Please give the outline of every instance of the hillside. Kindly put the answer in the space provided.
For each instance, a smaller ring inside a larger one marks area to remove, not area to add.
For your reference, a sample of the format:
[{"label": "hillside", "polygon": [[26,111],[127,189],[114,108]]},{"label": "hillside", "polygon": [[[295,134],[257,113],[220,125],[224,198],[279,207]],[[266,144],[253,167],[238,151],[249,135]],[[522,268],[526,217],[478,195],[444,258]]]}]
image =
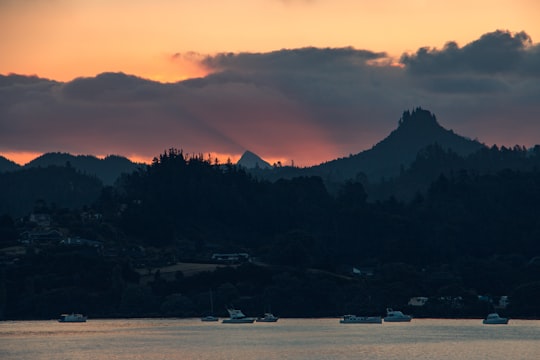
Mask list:
[{"label": "hillside", "polygon": [[407,168],[415,159],[419,151],[433,144],[437,144],[444,149],[449,149],[462,156],[475,152],[485,146],[478,142],[468,139],[442,127],[437,121],[435,115],[424,109],[417,108],[413,112],[405,111],[399,121],[397,129],[392,132],[384,139],[368,150],[347,158],[337,159],[312,168],[317,172],[328,176],[337,181],[343,178],[355,178],[360,172],[366,175],[370,182],[378,182],[383,178],[387,178],[397,176],[403,168]]},{"label": "hillside", "polygon": [[421,108],[417,108],[413,112],[405,111],[398,123],[398,127],[382,140],[370,149],[348,157],[333,160],[308,168],[294,168],[288,167],[280,168],[275,171],[265,171],[253,172],[258,176],[270,180],[275,180],[279,178],[291,178],[297,176],[320,176],[328,186],[333,187],[333,184],[340,184],[349,179],[372,183],[377,183],[382,180],[398,176],[402,170],[406,169],[412,164],[420,150],[424,149],[430,145],[437,144],[445,150],[451,150],[461,156],[465,156],[485,147],[485,146],[477,141],[468,139],[442,127],[438,122],[434,114]]},{"label": "hillside", "polygon": [[20,166],[14,162],[2,156],[0,156],[0,173],[3,172],[19,170],[20,168]]},{"label": "hillside", "polygon": [[[188,157],[173,148],[141,171],[128,175],[114,186],[101,191],[100,181],[66,166],[28,169],[0,174],[0,206],[10,194],[17,205],[32,199],[63,239],[79,237],[87,243],[74,243],[36,237],[23,251],[15,249],[18,234],[41,235],[42,226],[28,217],[0,216],[0,242],[6,247],[0,257],[7,269],[0,282],[6,301],[0,303],[0,319],[49,319],[76,304],[80,311],[92,317],[196,317],[208,310],[208,291],[214,291],[216,310],[232,304],[254,314],[268,304],[283,317],[328,317],[348,313],[378,313],[388,306],[404,308],[412,296],[429,296],[428,306],[413,314],[428,317],[480,317],[490,310],[479,296],[509,296],[510,306],[505,312],[512,317],[537,317],[540,298],[539,244],[540,220],[537,209],[540,198],[540,148],[531,153],[525,149],[483,149],[466,158],[434,146],[417,158],[406,174],[423,174],[435,164],[459,164],[453,169],[472,169],[448,172],[429,184],[427,191],[406,204],[392,199],[368,203],[361,183],[347,183],[332,197],[318,177],[302,177],[274,182],[258,181],[236,165],[217,166],[201,157]],[[212,261],[212,253],[246,253],[254,261],[232,266]],[[356,274],[352,269],[366,269],[370,275]],[[486,172],[478,171],[478,164],[489,165]],[[45,198],[40,189],[55,195]]]},{"label": "hillside", "polygon": [[97,178],[79,173],[72,168],[64,167],[50,166],[45,168],[29,168],[11,172],[0,173],[0,214],[9,214],[14,217],[24,216],[32,212],[33,207],[37,201],[44,201],[59,208],[80,208],[86,205],[90,205],[98,199],[102,189],[102,184]]},{"label": "hillside", "polygon": [[104,185],[112,185],[122,173],[131,173],[142,165],[131,162],[128,158],[114,155],[110,155],[102,159],[89,155],[73,155],[66,153],[54,152],[56,153],[46,153],[25,165],[25,168],[46,167],[53,165],[58,166],[64,166],[68,165],[81,172],[88,175],[95,176],[102,181]]}]

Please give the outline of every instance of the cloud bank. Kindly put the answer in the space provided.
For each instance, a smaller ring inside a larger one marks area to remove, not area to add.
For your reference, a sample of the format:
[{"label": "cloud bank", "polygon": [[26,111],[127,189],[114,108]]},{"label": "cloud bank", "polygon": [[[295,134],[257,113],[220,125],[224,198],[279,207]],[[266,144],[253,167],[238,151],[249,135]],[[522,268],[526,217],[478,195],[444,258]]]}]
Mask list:
[{"label": "cloud bank", "polygon": [[209,76],[170,84],[159,83],[120,73],[104,73],[92,78],[80,78],[64,83],[39,78],[14,75],[0,76],[0,152],[34,152],[63,151],[88,154],[114,154],[150,158],[170,147],[176,147],[192,153],[211,153],[237,156],[248,149],[268,159],[292,160],[299,165],[311,165],[368,149],[394,129],[403,110],[421,106],[434,112],[443,126],[488,144],[531,146],[540,142],[540,49],[525,32],[495,31],[461,47],[456,42],[449,42],[441,49],[422,48],[411,54],[403,54],[398,64],[384,53],[348,48],[314,48],[286,49],[265,53],[223,53],[195,59],[212,72]]}]

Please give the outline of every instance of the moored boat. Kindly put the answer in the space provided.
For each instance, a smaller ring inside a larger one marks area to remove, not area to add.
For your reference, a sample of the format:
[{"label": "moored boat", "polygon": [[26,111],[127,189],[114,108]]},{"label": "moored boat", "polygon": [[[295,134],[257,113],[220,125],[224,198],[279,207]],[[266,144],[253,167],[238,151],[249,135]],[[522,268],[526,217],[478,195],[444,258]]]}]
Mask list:
[{"label": "moored boat", "polygon": [[277,322],[279,318],[279,317],[274,316],[272,313],[265,313],[263,317],[260,317],[255,321],[260,322]]},{"label": "moored boat", "polygon": [[61,314],[59,320],[58,318],[58,322],[67,322],[71,323],[78,322],[86,322],[87,318],[88,317],[81,314],[70,313],[72,314]]},{"label": "moored boat", "polygon": [[403,314],[401,311],[396,311],[391,308],[386,308],[387,316],[383,318],[385,322],[410,322],[412,318],[412,316]]},{"label": "moored boat", "polygon": [[491,313],[483,320],[483,324],[508,324],[509,319],[508,318],[500,317],[499,314],[495,313]]},{"label": "moored boat", "polygon": [[256,319],[252,317],[247,317],[243,314],[241,310],[230,308],[226,309],[229,313],[230,318],[222,320],[222,323],[238,324],[243,323],[253,323]]},{"label": "moored boat", "polygon": [[381,324],[382,322],[382,317],[380,316],[359,316],[348,314],[343,316],[343,317],[340,321],[341,324]]},{"label": "moored boat", "polygon": [[209,293],[210,297],[210,313],[212,314],[202,317],[201,316],[201,321],[206,322],[215,322],[219,320],[219,318],[213,315],[214,311],[213,304],[213,297],[211,289]]}]

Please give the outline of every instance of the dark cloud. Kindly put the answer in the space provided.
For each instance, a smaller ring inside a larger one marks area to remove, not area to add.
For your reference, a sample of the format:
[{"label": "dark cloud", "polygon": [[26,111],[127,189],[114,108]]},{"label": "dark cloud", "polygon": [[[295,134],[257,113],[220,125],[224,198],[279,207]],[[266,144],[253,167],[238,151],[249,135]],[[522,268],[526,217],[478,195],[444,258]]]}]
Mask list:
[{"label": "dark cloud", "polygon": [[[65,97],[82,100],[117,101],[121,99],[128,101],[133,100],[133,91],[140,92],[141,89],[145,89],[156,88],[158,84],[147,80],[121,73],[103,73],[95,77],[89,78],[78,78],[62,86],[62,93]],[[143,98],[152,96],[152,91],[148,91],[143,94]]]},{"label": "dark cloud", "polygon": [[498,74],[521,74],[528,75],[540,73],[540,61],[539,56],[540,46],[532,46],[532,40],[525,32],[513,33],[506,31],[500,30],[482,35],[479,39],[461,47],[455,42],[448,42],[442,50],[426,48],[422,48],[413,54],[404,54],[401,59],[401,63],[405,65],[408,71],[417,74],[447,74],[466,73],[491,75]]},{"label": "dark cloud", "polygon": [[366,50],[358,50],[350,47],[342,48],[319,48],[309,47],[298,49],[286,49],[265,53],[223,53],[213,56],[209,56],[203,60],[203,63],[210,68],[222,71],[255,72],[264,72],[280,70],[288,72],[293,71],[298,71],[305,72],[315,68],[333,70],[337,68],[344,69],[356,68],[364,64],[368,61],[387,57],[386,53],[377,53]]},{"label": "dark cloud", "polygon": [[201,58],[199,54],[178,54],[177,57],[194,56],[214,72],[206,77],[169,84],[163,84],[120,73],[106,73],[90,78],[81,78],[65,83],[18,75],[0,76],[0,151],[68,151],[77,153],[138,155],[151,158],[173,145],[189,152],[238,154],[247,149],[267,158],[294,159],[298,165],[313,164],[368,149],[394,129],[403,110],[421,106],[434,112],[442,125],[459,133],[489,143],[531,145],[540,142],[536,134],[540,134],[540,84],[538,80],[539,48],[526,34],[496,31],[462,47],[450,42],[441,50],[420,49],[413,55],[403,55],[402,67],[393,66],[385,54],[350,48],[304,48],[261,53],[218,54]]}]

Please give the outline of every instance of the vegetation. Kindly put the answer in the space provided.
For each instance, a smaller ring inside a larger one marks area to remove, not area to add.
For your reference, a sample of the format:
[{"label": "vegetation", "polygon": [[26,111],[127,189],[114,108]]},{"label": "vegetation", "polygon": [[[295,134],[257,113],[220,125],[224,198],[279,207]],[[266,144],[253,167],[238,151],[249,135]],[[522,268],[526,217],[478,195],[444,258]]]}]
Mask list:
[{"label": "vegetation", "polygon": [[[209,290],[213,291],[216,314],[225,317],[225,306],[231,304],[254,316],[268,309],[284,317],[339,316],[345,313],[382,314],[386,306],[403,309],[417,316],[482,317],[497,305],[499,296],[509,296],[510,306],[499,311],[513,317],[539,317],[540,291],[540,170],[540,148],[483,148],[469,155],[460,155],[434,144],[420,152],[413,163],[398,176],[379,183],[348,180],[331,193],[320,177],[306,176],[272,182],[255,178],[244,169],[172,149],[157,157],[150,166],[122,176],[113,186],[103,187],[99,181],[67,166],[32,169],[0,175],[3,204],[7,204],[10,194],[17,194],[21,201],[34,201],[33,214],[47,214],[45,225],[7,211],[0,218],[0,317],[8,319],[52,318],[65,311],[83,312],[92,317],[141,316],[199,316],[209,312]],[[183,273],[178,263],[215,263],[212,253],[249,253],[251,262],[227,264],[206,271]],[[40,234],[47,228],[58,229],[64,242],[42,239],[20,244],[22,233]],[[425,296],[431,299],[422,307],[406,307],[410,297]]]}]

